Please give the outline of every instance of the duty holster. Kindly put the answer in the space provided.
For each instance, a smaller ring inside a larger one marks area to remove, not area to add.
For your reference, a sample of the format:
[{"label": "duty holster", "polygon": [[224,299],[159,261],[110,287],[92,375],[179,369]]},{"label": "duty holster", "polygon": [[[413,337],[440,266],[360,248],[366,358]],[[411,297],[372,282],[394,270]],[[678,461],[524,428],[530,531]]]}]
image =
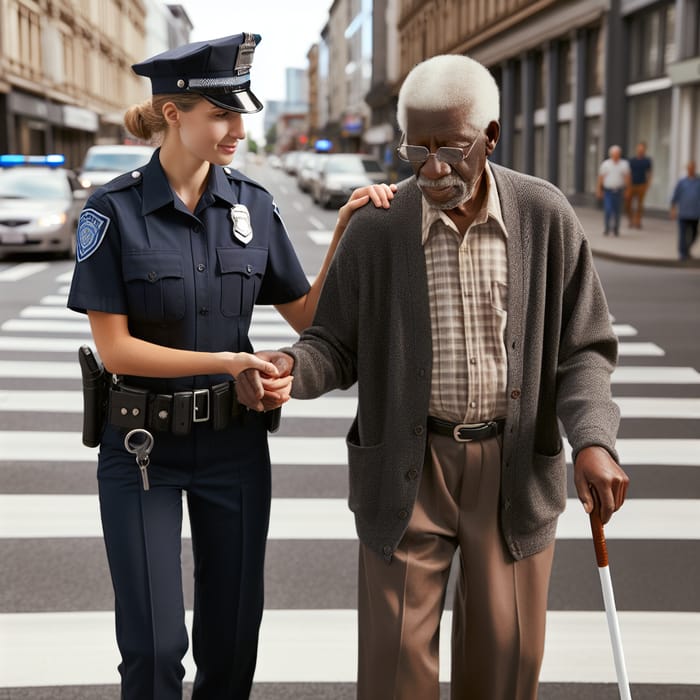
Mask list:
[{"label": "duty holster", "polygon": [[97,447],[100,443],[105,424],[107,410],[108,390],[110,375],[104,371],[104,367],[89,346],[82,345],[78,354],[82,377],[83,403],[83,417],[82,440],[83,444],[89,447]]}]

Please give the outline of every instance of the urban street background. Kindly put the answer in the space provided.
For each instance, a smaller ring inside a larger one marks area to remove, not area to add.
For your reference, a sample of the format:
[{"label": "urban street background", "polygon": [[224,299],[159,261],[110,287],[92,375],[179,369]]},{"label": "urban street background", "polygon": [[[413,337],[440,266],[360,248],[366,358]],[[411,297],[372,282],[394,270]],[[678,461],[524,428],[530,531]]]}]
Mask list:
[{"label": "urban street background", "polygon": [[[76,349],[90,338],[86,319],[64,309],[72,263],[18,258],[0,263],[0,446],[0,672],[0,700],[116,700],[119,696],[111,591],[97,511],[95,469],[96,451],[80,445],[81,401]],[[620,454],[632,480],[627,503],[607,529],[612,571],[633,695],[636,700],[691,700],[700,694],[700,590],[700,359],[697,352],[700,342],[700,270],[673,265],[641,265],[598,258],[597,266],[607,293],[621,349],[620,366],[613,376],[613,393],[621,408]],[[291,402],[285,409],[281,430],[270,439],[273,465],[273,508],[266,571],[266,602],[253,700],[349,700],[354,697],[357,544],[347,499],[345,437],[355,408],[353,389],[309,402]],[[543,700],[613,700],[618,694],[587,517],[569,485],[569,504],[560,524],[549,603],[548,635],[540,696]],[[318,208],[287,173],[251,159],[246,171],[272,190],[309,276],[319,267],[337,213]],[[258,308],[251,335],[256,349],[274,348],[293,341],[294,335],[272,309]],[[185,532],[183,555],[188,610],[192,603],[190,542]],[[448,681],[449,645],[443,645],[443,681]],[[194,668],[188,655],[186,680],[191,683]]]}]

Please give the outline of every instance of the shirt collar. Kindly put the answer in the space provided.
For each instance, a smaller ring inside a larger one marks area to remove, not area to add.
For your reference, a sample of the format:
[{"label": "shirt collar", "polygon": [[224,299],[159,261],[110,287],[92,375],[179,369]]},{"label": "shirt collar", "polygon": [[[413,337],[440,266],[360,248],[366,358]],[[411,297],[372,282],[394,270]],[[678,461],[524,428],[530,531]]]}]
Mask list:
[{"label": "shirt collar", "polygon": [[[493,218],[499,225],[505,237],[509,237],[503,221],[501,208],[494,176],[487,160],[485,167],[487,190],[487,197],[472,225],[484,224],[489,217]],[[457,227],[445,211],[431,205],[422,196],[422,244],[424,245],[429,237],[433,224],[439,220],[457,233]]]},{"label": "shirt collar", "polygon": [[[156,149],[149,163],[143,168],[143,193],[142,214],[146,215],[168,204],[173,204],[176,208],[180,208],[160,162],[159,157],[160,149]],[[203,197],[208,193],[224,201],[231,206],[238,203],[224,169],[219,166],[211,165],[207,189]]]}]

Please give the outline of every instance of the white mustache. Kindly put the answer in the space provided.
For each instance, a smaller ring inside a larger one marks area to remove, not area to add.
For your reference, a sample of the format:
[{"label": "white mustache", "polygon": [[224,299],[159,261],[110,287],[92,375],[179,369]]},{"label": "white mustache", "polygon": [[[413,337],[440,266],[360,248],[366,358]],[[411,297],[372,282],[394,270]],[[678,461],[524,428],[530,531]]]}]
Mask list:
[{"label": "white mustache", "polygon": [[417,184],[421,187],[439,189],[454,186],[460,186],[465,184],[461,178],[453,175],[447,175],[437,180],[434,180],[420,175],[417,180]]}]

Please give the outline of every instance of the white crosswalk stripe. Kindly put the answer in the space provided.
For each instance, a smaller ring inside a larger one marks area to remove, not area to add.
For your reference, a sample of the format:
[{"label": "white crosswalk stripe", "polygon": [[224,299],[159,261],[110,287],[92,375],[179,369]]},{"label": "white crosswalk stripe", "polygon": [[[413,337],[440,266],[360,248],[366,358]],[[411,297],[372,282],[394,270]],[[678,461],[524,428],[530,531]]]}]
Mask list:
[{"label": "white crosswalk stripe", "polygon": [[[0,539],[50,537],[70,538],[97,537],[101,535],[97,495],[28,494],[0,495]],[[624,508],[606,527],[606,538],[610,540],[700,540],[700,499],[631,499]],[[289,499],[273,498],[269,538],[273,540],[356,540],[353,517],[344,498],[297,498]],[[557,539],[588,539],[590,535],[589,521],[577,499],[568,499],[566,510],[560,519],[557,530]],[[190,534],[188,522],[183,522],[183,537],[188,538]]]},{"label": "white crosswalk stripe", "polygon": [[[116,667],[119,660],[114,639],[113,613],[109,611],[84,612],[19,613],[0,615],[0,686],[11,687],[66,685],[98,685],[118,682]],[[255,680],[259,683],[351,683],[355,680],[357,657],[356,611],[352,610],[268,610],[264,612]],[[700,613],[622,611],[620,615],[620,625],[625,647],[628,672],[632,683],[700,683],[700,643],[697,632],[700,627]],[[547,634],[541,680],[546,683],[611,683],[616,681],[603,612],[549,611],[547,617]],[[440,640],[441,652],[440,675],[443,682],[449,680],[451,614],[447,610],[442,619]],[[195,675],[191,652],[185,657],[186,679],[191,681]],[[190,627],[192,617],[189,611],[185,619]]]},{"label": "white crosswalk stripe", "polygon": [[[113,611],[96,611],[0,613],[0,689],[9,688],[118,684]],[[91,338],[87,319],[65,309],[70,271],[56,280],[61,287],[0,325],[0,380],[70,380],[76,383],[71,390],[0,385],[0,415],[46,413],[76,418],[82,411],[78,364],[67,356]],[[256,683],[355,683],[357,651],[356,611],[351,609],[265,610]],[[621,610],[620,619],[631,683],[700,684],[700,612]],[[541,675],[542,683],[614,683],[615,677],[603,609],[599,612],[554,610],[548,613],[545,657]],[[101,538],[97,497],[90,494],[0,493],[0,543],[17,540]],[[291,401],[284,407],[284,418],[308,422],[310,428],[321,419],[342,419],[334,436],[270,436],[272,464],[284,467],[346,469],[347,453],[343,435],[358,406],[355,396],[332,395],[308,402]],[[687,423],[700,419],[700,397],[653,396],[653,386],[700,385],[700,373],[694,367],[641,365],[621,364],[612,376],[613,387],[639,385],[639,396],[616,397],[624,421],[651,419]],[[613,543],[667,541],[700,541],[700,498],[629,498],[622,511],[606,527],[606,537]],[[346,541],[356,540],[353,518],[344,498],[273,498],[269,540]],[[84,447],[76,430],[14,430],[0,431],[0,470],[21,464],[61,463],[79,471],[96,462],[96,450]],[[647,466],[664,469],[700,467],[700,438],[649,435],[644,438],[622,438],[617,442],[621,460],[633,476],[635,468]],[[255,310],[250,336],[255,347],[276,347],[293,342],[298,337],[273,308],[261,307]],[[622,358],[665,358],[663,347],[638,337],[637,329],[625,323],[614,323]],[[558,542],[589,540],[588,520],[577,500],[570,498],[557,530]],[[446,611],[441,630],[441,681],[449,680],[449,634],[451,614]],[[38,268],[15,266],[0,270],[1,282],[41,272]],[[307,235],[325,246],[331,233],[318,226]],[[194,666],[190,653],[185,657],[186,680],[193,680]],[[190,537],[187,517],[183,523],[183,537]],[[24,359],[2,353],[31,353]],[[47,361],[56,354],[66,361]]]},{"label": "white crosswalk stripe", "polygon": [[[9,430],[0,433],[0,449],[4,459],[12,461],[69,461],[90,462],[95,460],[95,451],[82,445],[80,434],[75,432],[22,430],[18,431]],[[616,446],[623,464],[638,465],[656,465],[700,467],[700,439],[653,439],[623,439],[617,441]],[[281,437],[272,435],[269,440],[272,463],[303,466],[310,465],[347,466],[346,441],[341,437]],[[571,457],[571,448],[566,442],[564,448],[569,462]]]}]

